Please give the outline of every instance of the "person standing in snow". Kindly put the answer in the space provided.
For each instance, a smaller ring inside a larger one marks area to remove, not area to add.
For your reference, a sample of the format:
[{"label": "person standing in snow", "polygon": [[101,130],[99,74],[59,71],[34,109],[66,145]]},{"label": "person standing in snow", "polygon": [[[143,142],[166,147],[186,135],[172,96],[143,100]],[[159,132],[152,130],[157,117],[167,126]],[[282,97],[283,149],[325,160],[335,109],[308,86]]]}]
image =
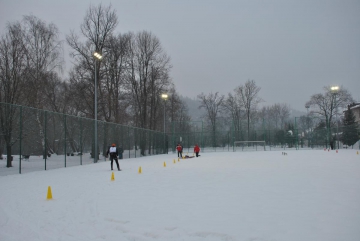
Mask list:
[{"label": "person standing in snow", "polygon": [[196,155],[196,157],[201,156],[199,155],[200,149],[200,148],[197,143],[194,147],[194,152]]},{"label": "person standing in snow", "polygon": [[113,160],[115,160],[118,170],[119,171],[121,171],[118,160],[117,155],[118,157],[118,152],[117,148],[115,144],[111,144],[113,145],[108,149],[107,153],[107,157],[110,153],[111,166],[111,170],[113,170]]},{"label": "person standing in snow", "polygon": [[182,146],[180,144],[179,142],[176,148],[178,152],[178,158],[179,156],[182,157]]}]

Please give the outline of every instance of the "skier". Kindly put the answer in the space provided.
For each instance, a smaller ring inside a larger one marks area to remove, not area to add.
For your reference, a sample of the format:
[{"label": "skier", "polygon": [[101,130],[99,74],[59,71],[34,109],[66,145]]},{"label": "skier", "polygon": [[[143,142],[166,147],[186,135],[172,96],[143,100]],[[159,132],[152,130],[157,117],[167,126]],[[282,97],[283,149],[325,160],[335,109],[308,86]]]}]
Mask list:
[{"label": "skier", "polygon": [[111,166],[111,170],[113,170],[113,160],[115,160],[118,170],[119,171],[121,171],[118,160],[117,155],[118,157],[118,151],[115,144],[111,144],[113,145],[108,149],[107,153],[107,157],[110,153]]},{"label": "skier", "polygon": [[199,156],[200,148],[197,143],[194,147],[194,152],[196,155],[196,157],[199,157],[200,155]]}]

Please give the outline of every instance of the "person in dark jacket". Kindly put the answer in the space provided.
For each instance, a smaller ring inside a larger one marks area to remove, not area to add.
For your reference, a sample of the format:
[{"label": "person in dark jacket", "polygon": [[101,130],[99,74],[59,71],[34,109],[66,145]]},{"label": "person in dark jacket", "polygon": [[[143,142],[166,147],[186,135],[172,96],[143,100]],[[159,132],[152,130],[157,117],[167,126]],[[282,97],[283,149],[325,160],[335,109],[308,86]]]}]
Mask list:
[{"label": "person in dark jacket", "polygon": [[107,157],[109,155],[111,156],[109,157],[111,161],[111,170],[113,170],[113,160],[115,160],[118,170],[119,171],[121,171],[118,160],[117,155],[118,157],[118,152],[117,148],[115,144],[111,144],[113,145],[108,149],[107,153]]},{"label": "person in dark jacket", "polygon": [[199,155],[200,149],[200,147],[196,144],[194,147],[194,152],[196,155],[196,157],[201,156]]},{"label": "person in dark jacket", "polygon": [[182,149],[183,149],[181,145],[179,144],[181,143],[179,143],[176,148],[178,152],[178,158],[179,156],[182,157]]}]

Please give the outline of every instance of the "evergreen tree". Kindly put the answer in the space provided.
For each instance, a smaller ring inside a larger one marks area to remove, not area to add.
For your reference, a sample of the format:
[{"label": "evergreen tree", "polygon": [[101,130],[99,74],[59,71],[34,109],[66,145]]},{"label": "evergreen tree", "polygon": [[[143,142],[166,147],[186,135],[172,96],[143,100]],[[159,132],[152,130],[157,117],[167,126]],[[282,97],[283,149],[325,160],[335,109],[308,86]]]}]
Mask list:
[{"label": "evergreen tree", "polygon": [[312,141],[313,145],[326,145],[326,148],[328,143],[327,138],[328,135],[327,134],[328,132],[326,123],[324,121],[320,121],[314,129],[313,133],[312,134]]},{"label": "evergreen tree", "polygon": [[342,140],[343,144],[350,146],[354,145],[359,139],[358,126],[357,122],[355,120],[355,116],[349,106],[348,109],[345,113],[345,117],[343,122],[344,128],[343,126]]}]

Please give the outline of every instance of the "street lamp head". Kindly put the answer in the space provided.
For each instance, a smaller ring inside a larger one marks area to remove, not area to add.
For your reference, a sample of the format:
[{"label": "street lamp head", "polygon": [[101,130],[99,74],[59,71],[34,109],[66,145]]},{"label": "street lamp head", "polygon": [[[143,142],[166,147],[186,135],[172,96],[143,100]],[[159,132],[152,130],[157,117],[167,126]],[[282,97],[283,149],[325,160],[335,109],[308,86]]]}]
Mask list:
[{"label": "street lamp head", "polygon": [[330,88],[333,93],[334,93],[338,92],[339,88],[339,86],[331,86],[331,88]]},{"label": "street lamp head", "polygon": [[161,96],[165,101],[168,97],[168,95],[166,94],[162,94]]},{"label": "street lamp head", "polygon": [[95,51],[94,55],[97,59],[101,60],[102,59],[102,55],[96,52]]}]

